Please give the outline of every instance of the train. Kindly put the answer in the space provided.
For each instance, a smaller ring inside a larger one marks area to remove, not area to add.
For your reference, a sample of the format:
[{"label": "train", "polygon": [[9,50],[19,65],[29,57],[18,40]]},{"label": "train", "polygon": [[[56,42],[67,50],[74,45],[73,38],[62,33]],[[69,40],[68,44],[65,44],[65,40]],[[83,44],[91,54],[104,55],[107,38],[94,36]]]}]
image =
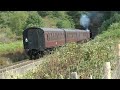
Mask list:
[{"label": "train", "polygon": [[30,60],[35,59],[39,59],[41,55],[42,57],[43,55],[43,54],[46,49],[50,49],[56,47],[62,46],[66,44],[67,43],[73,42],[77,42],[77,43],[82,41],[90,39],[90,31],[77,29],[71,29],[55,28],[43,28],[33,27],[29,27],[31,28],[26,28],[23,32],[23,43],[24,49],[26,53],[29,57]]}]

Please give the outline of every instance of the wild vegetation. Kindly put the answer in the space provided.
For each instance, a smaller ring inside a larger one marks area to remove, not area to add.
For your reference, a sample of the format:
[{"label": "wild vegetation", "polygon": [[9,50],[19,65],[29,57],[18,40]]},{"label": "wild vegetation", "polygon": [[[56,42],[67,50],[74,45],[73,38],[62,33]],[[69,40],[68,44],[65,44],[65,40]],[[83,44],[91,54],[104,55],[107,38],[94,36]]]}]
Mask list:
[{"label": "wild vegetation", "polygon": [[[108,61],[112,63],[112,68],[113,70],[116,65],[116,61],[118,60],[117,51],[118,51],[117,44],[120,43],[119,39],[120,37],[120,22],[119,21],[115,22],[111,22],[108,27],[102,34],[98,35],[95,39],[83,44],[81,44],[71,43],[66,45],[61,48],[58,49],[57,47],[56,51],[51,55],[52,56],[46,57],[46,61],[41,65],[33,72],[31,72],[27,73],[24,77],[21,78],[33,78],[39,79],[37,78],[46,79],[64,79],[68,79],[71,72],[76,71],[78,72],[80,78],[82,79],[87,78],[91,75],[93,75],[93,78],[97,79],[95,78],[101,79],[103,74],[103,64]],[[120,14],[115,14],[115,16],[111,17],[109,20],[111,21],[111,18],[120,16],[118,15]],[[108,23],[108,19],[106,22],[107,23]],[[105,22],[103,23],[105,24]],[[103,25],[102,26],[103,28]]]},{"label": "wild vegetation", "polygon": [[[5,62],[5,60],[7,65],[10,58],[11,61],[15,61],[19,60],[23,59],[23,57],[26,58],[26,56],[23,52],[22,35],[22,33],[25,28],[35,26],[40,27],[44,27],[67,28],[74,28],[74,23],[70,17],[70,16],[67,15],[66,12],[60,11],[61,12],[55,11],[57,12],[50,11],[46,12],[48,11],[43,12],[41,11],[1,11],[0,14],[0,54],[1,60],[0,58],[1,65],[5,65],[1,62]],[[48,13],[47,15],[43,15],[44,13]],[[21,59],[20,59],[21,55],[22,57]],[[6,57],[7,55],[7,59]]]},{"label": "wild vegetation", "polygon": [[[104,16],[100,16],[98,15],[94,20],[94,17],[90,17],[92,18],[91,29],[97,24],[98,27],[95,27],[94,31],[95,30],[99,31],[99,34],[95,39],[83,44],[70,43],[60,48],[58,48],[49,56],[45,57],[45,62],[32,72],[27,73],[23,78],[55,78],[69,78],[70,73],[73,71],[77,71],[80,76],[80,78],[88,78],[90,74],[92,74],[94,79],[95,78],[102,78],[102,67],[104,62],[108,61],[112,62],[112,68],[114,69],[116,60],[118,60],[117,53],[117,49],[116,45],[119,43],[120,33],[120,21],[119,23],[120,16],[119,12],[114,12],[110,11],[112,12],[100,12],[104,14]],[[8,59],[6,59],[6,63],[4,59],[4,58],[10,55],[16,56],[17,55],[21,55],[20,57],[26,58],[25,54],[23,53],[22,38],[22,32],[26,27],[35,26],[44,27],[65,28],[81,28],[79,25],[79,19],[80,19],[79,15],[80,15],[88,12],[73,11],[75,12],[69,11],[17,11],[19,12],[11,11],[1,11],[0,14],[0,63],[3,64],[8,64]],[[13,60],[15,60],[15,61],[20,59],[18,58]]]}]

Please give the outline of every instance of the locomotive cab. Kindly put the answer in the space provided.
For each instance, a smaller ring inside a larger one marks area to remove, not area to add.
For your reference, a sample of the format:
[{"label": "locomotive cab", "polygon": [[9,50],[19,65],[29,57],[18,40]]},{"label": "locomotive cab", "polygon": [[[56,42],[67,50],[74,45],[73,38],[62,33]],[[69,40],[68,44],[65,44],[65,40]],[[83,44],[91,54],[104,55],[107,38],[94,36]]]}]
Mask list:
[{"label": "locomotive cab", "polygon": [[44,41],[45,43],[44,37],[44,33],[43,35],[44,31],[42,29],[38,28],[29,28],[23,31],[23,40],[24,48],[26,52],[28,55],[28,57],[29,55],[31,60],[34,56],[34,59],[39,58],[39,55],[42,54],[43,50],[44,52],[44,43],[45,45]]}]

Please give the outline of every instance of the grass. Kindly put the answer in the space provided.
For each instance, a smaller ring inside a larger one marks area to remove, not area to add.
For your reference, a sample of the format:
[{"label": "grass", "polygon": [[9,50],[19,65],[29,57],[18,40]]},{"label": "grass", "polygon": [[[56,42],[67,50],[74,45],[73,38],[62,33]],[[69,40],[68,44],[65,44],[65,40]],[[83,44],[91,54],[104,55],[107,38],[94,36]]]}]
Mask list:
[{"label": "grass", "polygon": [[13,53],[16,51],[22,51],[23,50],[23,46],[22,41],[18,41],[14,42],[5,44],[7,43],[0,43],[0,54]]},{"label": "grass", "polygon": [[20,60],[22,60],[26,58],[27,58],[27,57],[23,50],[23,45],[22,41],[15,41],[17,42],[5,43],[0,43],[0,65],[2,66],[11,64]]}]

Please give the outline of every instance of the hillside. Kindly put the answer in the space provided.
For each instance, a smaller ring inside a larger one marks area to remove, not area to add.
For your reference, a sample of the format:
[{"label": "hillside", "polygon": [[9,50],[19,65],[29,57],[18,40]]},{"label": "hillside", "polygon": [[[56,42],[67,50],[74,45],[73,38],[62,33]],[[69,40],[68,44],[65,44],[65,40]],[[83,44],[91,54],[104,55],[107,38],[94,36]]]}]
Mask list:
[{"label": "hillside", "polygon": [[8,65],[14,62],[27,58],[26,54],[24,53],[22,39],[23,36],[22,35],[23,30],[27,28],[28,27],[34,26],[41,27],[46,27],[51,28],[49,27],[56,28],[74,28],[74,23],[71,17],[71,16],[68,15],[67,12],[63,11],[56,12],[50,11],[1,11],[0,14],[0,66],[3,65]]},{"label": "hillside", "polygon": [[63,11],[57,12],[49,11],[48,14],[44,15],[41,15],[45,12],[40,11],[42,12],[32,11],[1,11],[0,14],[0,42],[3,43],[7,43],[18,40],[22,40],[22,33],[25,28],[33,26],[42,27],[46,27],[67,28],[74,28],[74,23],[72,19],[69,15],[65,14],[67,13]]},{"label": "hillside", "polygon": [[35,72],[31,72],[27,73],[24,77],[21,78],[32,78],[41,79],[39,78],[46,79],[61,79],[61,78],[65,79],[69,78],[70,73],[74,71],[77,71],[79,75],[79,78],[83,79],[87,78],[91,75],[93,75],[93,78],[96,79],[101,79],[103,74],[103,64],[108,61],[111,62],[113,70],[116,65],[116,61],[118,60],[117,51],[117,44],[120,43],[119,39],[120,37],[120,23],[117,18],[117,20],[116,21],[115,17],[120,18],[120,15],[118,14],[114,14],[111,18],[107,20],[102,27],[103,29],[103,26],[107,26],[105,25],[106,23],[107,25],[108,21],[114,20],[106,27],[106,30],[97,36],[95,39],[83,44],[81,44],[71,43],[66,45],[61,48],[57,49],[56,50],[51,56],[47,57],[46,56],[46,61],[35,70],[33,71]]},{"label": "hillside", "polygon": [[0,43],[7,43],[12,42],[18,40],[22,40],[22,34],[23,30],[27,28],[28,27],[34,26],[41,27],[46,27],[51,28],[49,27],[56,28],[79,28],[83,29],[83,26],[80,25],[80,18],[83,14],[87,14],[89,17],[91,22],[90,23],[89,29],[93,32],[97,32],[98,31],[97,28],[101,26],[101,23],[106,19],[108,19],[111,15],[112,11],[110,12],[94,12],[76,11],[0,11]]},{"label": "hillside", "polygon": [[[119,12],[110,12],[106,14],[105,14],[104,19],[102,15],[103,14],[98,14],[98,17],[94,16],[96,18],[92,20],[91,27],[92,30],[99,34],[98,36],[86,43],[82,44],[71,43],[64,46],[55,50],[52,55],[45,57],[46,61],[39,67],[33,72],[27,74],[22,78],[69,78],[70,73],[73,71],[77,71],[80,76],[80,78],[87,78],[91,73],[93,76],[93,78],[102,78],[102,67],[104,62],[109,61],[112,63],[112,67],[114,70],[116,60],[118,60],[117,54],[117,50],[116,46],[119,42],[120,34],[120,16]],[[42,27],[67,28],[78,28],[79,26],[79,19],[80,19],[79,15],[86,12],[76,12],[59,11],[54,12],[52,11],[47,12],[45,11],[30,11],[32,12],[26,11],[20,11],[18,12],[11,11],[7,12],[0,12],[0,57],[1,57],[0,61],[1,65],[3,64],[7,64],[9,63],[4,61],[6,60],[7,62],[9,57],[11,60],[16,61],[21,59],[18,57],[26,58],[25,54],[23,53],[22,38],[22,31],[26,28],[32,26]]]}]

